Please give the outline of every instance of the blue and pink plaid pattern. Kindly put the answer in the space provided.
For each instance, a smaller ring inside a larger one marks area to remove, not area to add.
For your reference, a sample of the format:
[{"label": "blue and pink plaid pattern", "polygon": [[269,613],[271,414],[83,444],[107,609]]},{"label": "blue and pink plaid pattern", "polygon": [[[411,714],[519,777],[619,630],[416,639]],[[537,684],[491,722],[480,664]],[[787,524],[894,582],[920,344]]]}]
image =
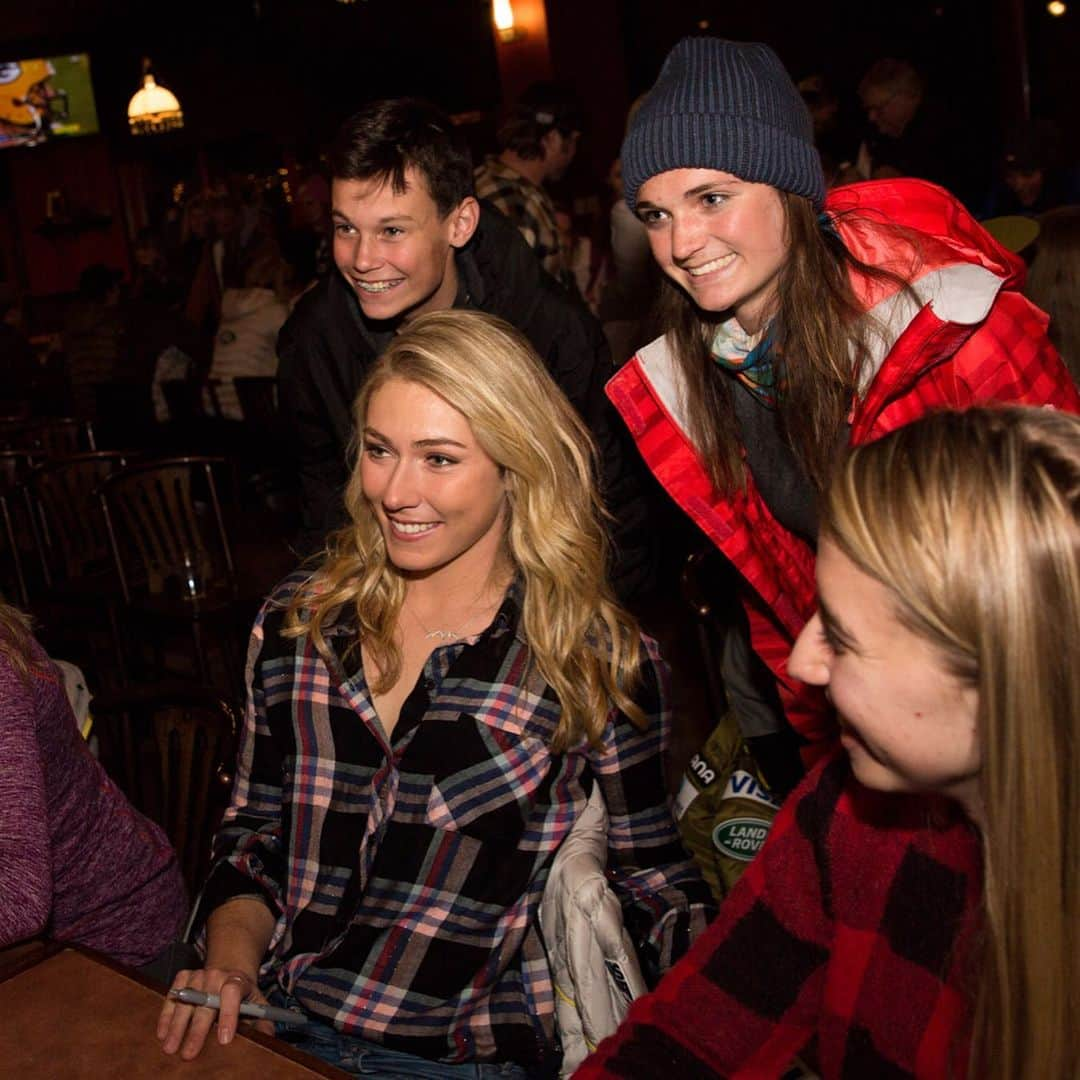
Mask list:
[{"label": "blue and pink plaid pattern", "polygon": [[668,722],[667,671],[650,640],[643,639],[643,681],[637,698],[651,721],[644,733],[612,709],[600,751],[581,743],[562,755],[548,750],[560,713],[553,692],[528,665],[528,649],[519,629],[520,586],[512,586],[492,626],[474,642],[444,644],[431,655],[388,742],[371,704],[356,649],[351,666],[341,661],[356,633],[343,614],[332,637],[336,656],[328,666],[306,639],[281,638],[282,610],[300,579],[285,580],[258,616],[249,653],[249,695],[232,802],[215,842],[216,861],[201,900],[204,913],[237,895],[263,895],[278,919],[264,976],[295,996],[309,1012],[351,1034],[436,1060],[541,1061],[550,1051],[554,1035],[553,991],[536,915],[552,857],[599,782],[611,816],[609,863],[613,882],[625,898],[628,924],[643,929],[649,964],[665,969],[705,925],[711,910],[708,892],[680,845],[668,808],[663,768]]}]

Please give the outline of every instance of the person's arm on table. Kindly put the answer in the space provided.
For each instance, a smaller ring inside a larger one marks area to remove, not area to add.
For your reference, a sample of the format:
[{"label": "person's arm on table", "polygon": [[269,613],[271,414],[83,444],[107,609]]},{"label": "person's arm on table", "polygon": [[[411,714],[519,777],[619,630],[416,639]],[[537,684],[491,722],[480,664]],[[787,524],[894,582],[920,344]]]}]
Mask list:
[{"label": "person's arm on table", "polygon": [[[248,695],[237,751],[236,777],[231,800],[214,840],[215,860],[196,906],[195,923],[205,914],[206,965],[200,970],[178,972],[172,987],[188,987],[221,996],[221,1012],[167,1000],[158,1019],[157,1035],[165,1052],[190,1060],[200,1052],[212,1023],[218,1019],[218,1041],[227,1045],[235,1034],[242,1000],[264,1001],[258,990],[258,972],[273,940],[283,906],[285,862],[281,849],[282,762],[279,749],[269,727],[262,684],[263,624],[274,601],[266,601],[252,630],[246,675]],[[273,1024],[261,1022],[257,1029],[273,1034]]]},{"label": "person's arm on table", "polygon": [[[211,913],[206,923],[207,955],[204,969],[180,971],[173,980],[173,989],[188,987],[221,996],[221,1011],[181,1004],[167,997],[158,1020],[157,1036],[165,1053],[179,1052],[182,1059],[189,1060],[199,1055],[215,1018],[218,1024],[218,1041],[224,1045],[232,1041],[237,1028],[240,1004],[246,1000],[266,1002],[258,990],[258,971],[273,934],[276,918],[260,898],[239,897],[229,901]],[[257,1021],[255,1027],[268,1034],[274,1034],[273,1023]]]}]

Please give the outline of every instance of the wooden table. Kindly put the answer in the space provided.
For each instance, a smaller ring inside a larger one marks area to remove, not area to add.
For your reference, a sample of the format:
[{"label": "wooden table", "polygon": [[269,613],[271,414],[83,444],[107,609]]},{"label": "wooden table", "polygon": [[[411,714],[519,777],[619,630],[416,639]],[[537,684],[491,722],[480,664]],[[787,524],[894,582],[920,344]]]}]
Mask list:
[{"label": "wooden table", "polygon": [[78,948],[53,948],[0,975],[0,1073],[12,1077],[57,1080],[97,1080],[172,1077],[240,1078],[256,1077],[260,1080],[309,1080],[314,1077],[345,1078],[349,1075],[280,1041],[244,1028],[228,1047],[219,1045],[212,1031],[199,1057],[189,1063],[163,1053],[155,1035],[156,1020],[162,1004],[162,993],[143,981],[137,974]]}]

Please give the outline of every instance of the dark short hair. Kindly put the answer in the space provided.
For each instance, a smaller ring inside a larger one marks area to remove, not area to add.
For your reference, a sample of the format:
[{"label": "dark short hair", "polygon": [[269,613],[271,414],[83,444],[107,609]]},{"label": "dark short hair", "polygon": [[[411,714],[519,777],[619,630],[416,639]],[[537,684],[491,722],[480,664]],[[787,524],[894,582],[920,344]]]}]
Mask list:
[{"label": "dark short hair", "polygon": [[557,83],[546,81],[531,85],[507,112],[499,126],[496,137],[500,150],[510,150],[526,160],[540,158],[542,154],[541,140],[553,129],[568,137],[583,129],[582,112],[577,100],[568,88]]},{"label": "dark short hair", "polygon": [[401,194],[406,190],[405,171],[411,167],[421,175],[441,217],[445,217],[466,198],[474,194],[473,167],[469,150],[457,134],[449,117],[435,105],[417,98],[374,100],[341,124],[331,151],[331,166],[333,179],[390,181],[394,193]]}]

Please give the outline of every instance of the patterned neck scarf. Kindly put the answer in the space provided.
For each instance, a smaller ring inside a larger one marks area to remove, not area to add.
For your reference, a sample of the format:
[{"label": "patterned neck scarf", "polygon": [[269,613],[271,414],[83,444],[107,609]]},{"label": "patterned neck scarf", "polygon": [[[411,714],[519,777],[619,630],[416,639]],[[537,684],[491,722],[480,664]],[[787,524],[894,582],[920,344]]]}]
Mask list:
[{"label": "patterned neck scarf", "polygon": [[772,323],[756,334],[747,334],[733,317],[718,326],[710,346],[710,353],[714,361],[731,371],[740,382],[768,408],[776,409],[778,397],[784,390],[779,354],[773,346],[774,336]]},{"label": "patterned neck scarf", "polygon": [[[774,410],[785,389],[782,361],[774,344],[775,336],[772,322],[755,335],[746,334],[733,316],[717,328],[710,346],[710,353],[714,361],[731,371],[739,381],[767,407]],[[823,211],[817,215],[818,228],[833,239],[839,238],[835,223],[829,212]]]}]

